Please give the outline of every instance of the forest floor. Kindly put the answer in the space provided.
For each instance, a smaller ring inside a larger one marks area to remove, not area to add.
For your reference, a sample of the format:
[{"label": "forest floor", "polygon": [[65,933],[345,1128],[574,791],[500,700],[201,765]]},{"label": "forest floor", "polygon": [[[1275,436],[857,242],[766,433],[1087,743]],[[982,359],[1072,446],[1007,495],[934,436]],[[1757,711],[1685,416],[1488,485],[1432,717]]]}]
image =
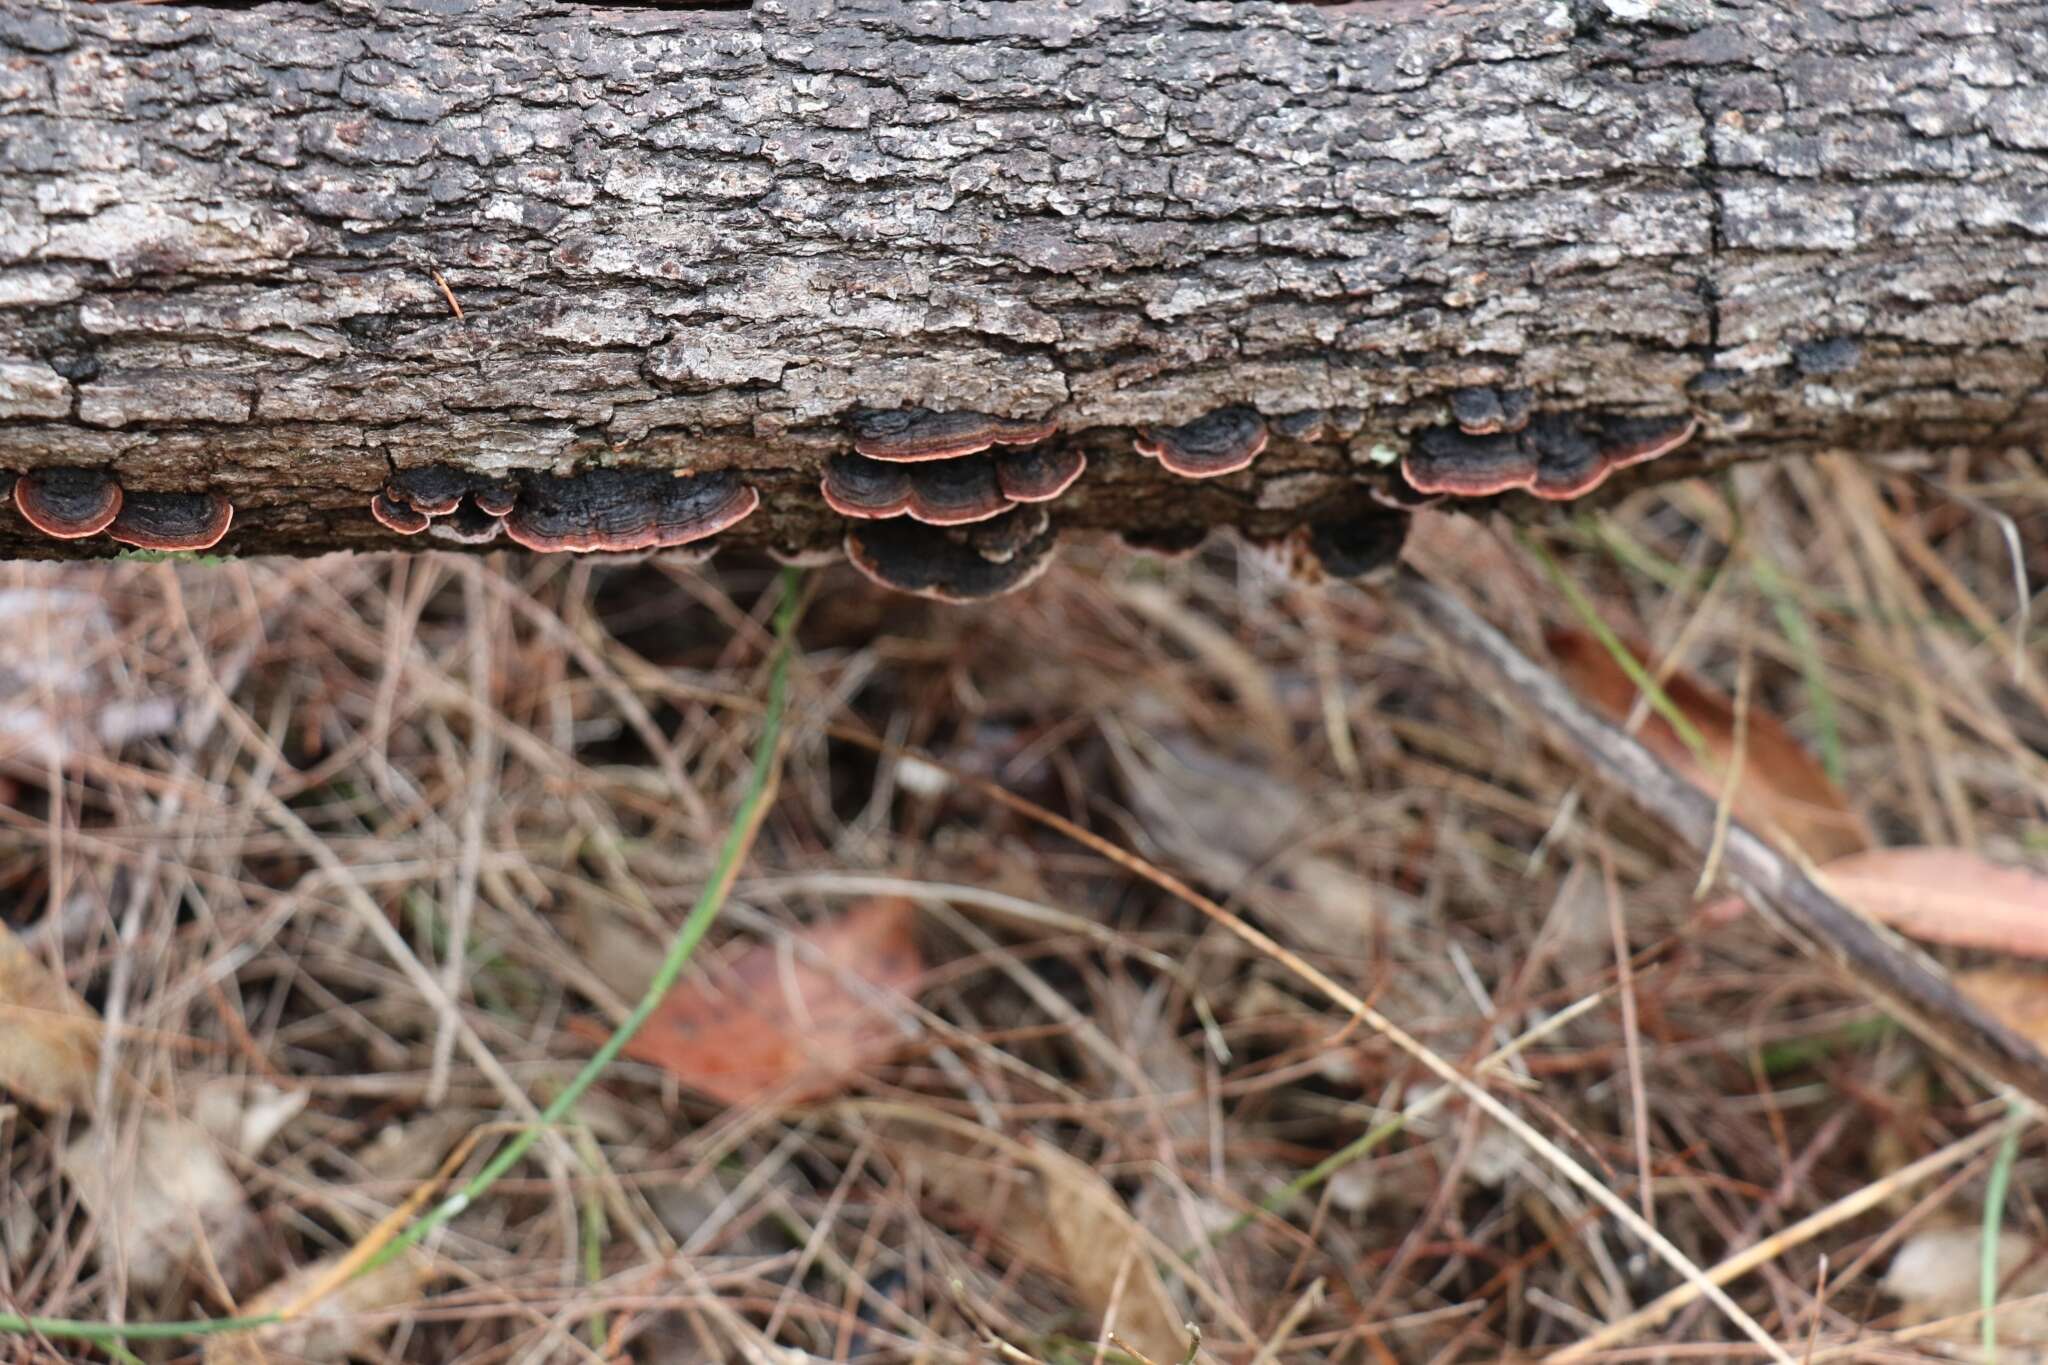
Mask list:
[{"label": "forest floor", "polygon": [[[1223,539],[1182,561],[1082,545],[1023,595],[971,610],[882,596],[840,565],[803,573],[774,785],[749,820],[750,779],[775,692],[780,571],[765,562],[612,565],[519,555],[0,567],[0,1314],[63,1320],[0,1336],[0,1358],[249,1361],[1156,1361],[1235,1362],[1454,1362],[1529,1359],[1981,1360],[1987,1298],[2001,1362],[2048,1360],[2048,1128],[1902,1029],[1702,876],[1704,862],[1505,712],[1369,587],[1295,584]],[[1920,938],[1980,998],[2047,1043],[2048,460],[2018,453],[1966,463],[1822,461],[1644,492],[1606,514],[1536,527],[1425,514],[1407,556],[1625,722],[1636,693],[1593,632],[1595,619],[1659,657],[1680,728],[1653,714],[1640,733],[1670,755],[1729,759],[1714,790]],[[642,997],[697,904],[720,913],[632,1046],[577,1093],[577,1074]],[[1311,981],[1318,968],[1488,1090],[1526,1127],[1504,1126]],[[1698,1270],[1761,1247],[1715,1304],[1571,1178],[1588,1172]],[[105,1326],[283,1313],[288,1324],[110,1341]],[[1662,1317],[1596,1336],[1672,1291],[1695,1294]],[[493,1179],[484,1164],[525,1133],[533,1146]],[[398,1231],[432,1210],[445,1218],[409,1247]],[[1175,877],[1219,901],[1220,919],[1173,890]],[[741,855],[719,906],[724,846]]]}]

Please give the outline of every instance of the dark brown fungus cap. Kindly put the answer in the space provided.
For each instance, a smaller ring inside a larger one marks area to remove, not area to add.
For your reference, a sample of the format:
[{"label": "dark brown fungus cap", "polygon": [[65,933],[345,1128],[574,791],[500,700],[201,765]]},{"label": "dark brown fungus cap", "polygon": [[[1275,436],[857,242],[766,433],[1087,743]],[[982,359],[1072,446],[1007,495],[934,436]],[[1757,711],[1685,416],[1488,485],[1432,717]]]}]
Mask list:
[{"label": "dark brown fungus cap", "polygon": [[1449,398],[1452,418],[1464,434],[1473,436],[1497,434],[1505,429],[1506,420],[1497,391],[1487,387],[1470,387],[1454,390]]},{"label": "dark brown fungus cap", "polygon": [[485,515],[495,518],[506,517],[516,505],[519,487],[509,481],[490,479],[479,479],[470,489],[470,501],[476,509]]},{"label": "dark brown fungus cap", "polygon": [[1267,445],[1268,433],[1263,417],[1247,406],[1224,407],[1176,427],[1141,429],[1134,443],[1139,454],[1158,460],[1169,471],[1187,478],[1209,478],[1236,472],[1249,466]]},{"label": "dark brown fungus cap", "polygon": [[1039,446],[1031,448],[998,452],[993,458],[1001,491],[1010,500],[1016,502],[1044,502],[1057,498],[1079,479],[1087,467],[1087,458],[1078,449]]},{"label": "dark brown fungus cap", "polygon": [[[1052,563],[1058,535],[1040,509],[1023,508],[991,521],[966,528],[940,529],[901,519],[855,526],[846,537],[847,556],[861,573],[883,586],[938,601],[964,603],[986,600],[1017,590],[1037,578]],[[1032,532],[1028,537],[1015,534],[1019,530]]]},{"label": "dark brown fungus cap", "polygon": [[822,496],[832,509],[844,516],[868,519],[896,517],[909,511],[914,496],[910,470],[900,465],[887,463],[857,455],[837,455],[829,458],[821,483]]},{"label": "dark brown fungus cap", "polygon": [[462,545],[479,545],[491,543],[501,535],[504,529],[503,519],[480,507],[473,497],[464,500],[452,513],[434,519],[428,533],[437,538]]},{"label": "dark brown fungus cap", "polygon": [[1524,438],[1524,445],[1537,455],[1537,478],[1528,488],[1535,496],[1549,500],[1570,500],[1587,494],[1604,482],[1612,468],[1594,437],[1570,418],[1562,415],[1549,415],[1534,422]]},{"label": "dark brown fungus cap", "polygon": [[425,531],[431,523],[431,518],[415,509],[408,503],[394,498],[386,491],[380,491],[371,499],[370,512],[379,523],[398,534],[415,535]]},{"label": "dark brown fungus cap", "polygon": [[1047,439],[1057,432],[1057,422],[1008,419],[975,412],[935,412],[920,408],[866,412],[855,418],[855,449],[858,454],[877,460],[911,462],[950,459],[983,451],[994,445],[1030,445]]},{"label": "dark brown fungus cap", "polygon": [[384,491],[389,499],[407,504],[413,509],[430,517],[439,517],[453,514],[466,497],[474,500],[479,510],[490,516],[506,516],[515,504],[517,489],[509,482],[480,475],[445,464],[436,464],[397,471],[387,483]]},{"label": "dark brown fungus cap", "polygon": [[1526,426],[1533,412],[1533,394],[1527,390],[1500,390],[1489,387],[1473,387],[1455,390],[1451,395],[1450,404],[1453,418],[1465,435],[1486,435],[1518,431]]},{"label": "dark brown fungus cap", "polygon": [[917,467],[911,471],[912,497],[907,511],[913,519],[933,525],[952,526],[984,521],[1000,515],[1014,506],[1001,490],[994,461],[986,455],[979,454]]},{"label": "dark brown fungus cap", "polygon": [[1611,424],[1604,435],[1603,454],[1611,469],[1623,469],[1655,459],[1686,444],[1698,431],[1698,418],[1689,416],[1682,419],[1630,420]]},{"label": "dark brown fungus cap", "polygon": [[1443,427],[1421,432],[1402,461],[1402,473],[1409,487],[1419,494],[1445,494],[1463,497],[1483,497],[1531,486],[1538,477],[1537,460],[1518,437],[1506,435],[1470,436]]},{"label": "dark brown fungus cap", "polygon": [[1352,517],[1339,521],[1311,525],[1308,529],[1308,548],[1324,571],[1333,577],[1356,579],[1392,565],[1398,560],[1412,517],[1382,514]]},{"label": "dark brown fungus cap", "polygon": [[21,475],[14,484],[13,497],[18,511],[30,524],[55,539],[83,539],[108,529],[124,503],[121,485],[109,474],[96,470],[60,467],[33,470]]},{"label": "dark brown fungus cap", "polygon": [[1308,410],[1279,416],[1273,419],[1270,424],[1272,431],[1287,439],[1308,442],[1320,441],[1327,435],[1329,423],[1327,414],[1320,410]]},{"label": "dark brown fungus cap", "polygon": [[108,529],[111,538],[120,543],[145,549],[163,551],[204,551],[217,545],[232,525],[234,509],[229,499],[216,493],[199,494],[136,492],[125,494],[119,512]]},{"label": "dark brown fungus cap", "polygon": [[594,469],[572,477],[536,476],[528,478],[516,506],[504,521],[506,534],[521,546],[537,551],[624,552],[673,547],[699,540],[740,522],[759,505],[758,493],[730,470],[677,478],[663,472],[622,469]]}]

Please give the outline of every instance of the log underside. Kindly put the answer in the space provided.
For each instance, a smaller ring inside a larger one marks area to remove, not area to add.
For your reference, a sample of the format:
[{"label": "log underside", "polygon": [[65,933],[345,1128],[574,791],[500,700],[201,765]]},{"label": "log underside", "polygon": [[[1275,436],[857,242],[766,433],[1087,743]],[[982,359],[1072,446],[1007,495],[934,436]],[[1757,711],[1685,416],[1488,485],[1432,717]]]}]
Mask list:
[{"label": "log underside", "polygon": [[[837,546],[849,525],[819,494],[826,462],[850,450],[861,413],[907,407],[1052,420],[1089,468],[1050,508],[1057,525],[1171,539],[1223,524],[1267,537],[1374,516],[1426,433],[1454,430],[1453,393],[1493,385],[1592,430],[1627,419],[1700,419],[1689,445],[1613,478],[1594,497],[1736,461],[1840,448],[1871,452],[2048,442],[2048,4],[1784,3],[1290,5],[1088,0],[1064,5],[765,0],[749,10],[598,9],[515,0],[260,5],[238,9],[0,0],[0,475],[59,466],[109,471],[129,490],[221,493],[236,505],[222,554],[445,547],[380,525],[368,505],[395,470],[440,464],[497,475],[624,467],[742,471],[761,506],[720,538],[801,551]],[[1238,405],[1264,415],[1272,435],[1251,469],[1197,482],[1136,453],[1134,436]],[[0,510],[0,557],[114,553],[105,538],[56,541]]]}]

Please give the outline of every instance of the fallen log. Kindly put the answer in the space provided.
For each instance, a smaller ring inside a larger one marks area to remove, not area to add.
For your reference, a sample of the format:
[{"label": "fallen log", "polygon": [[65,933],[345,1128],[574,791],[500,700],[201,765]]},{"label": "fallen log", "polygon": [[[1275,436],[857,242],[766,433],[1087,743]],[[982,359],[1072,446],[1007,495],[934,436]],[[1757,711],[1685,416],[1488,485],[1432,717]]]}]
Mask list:
[{"label": "fallen log", "polygon": [[[1035,4],[806,0],[659,8],[505,0],[149,5],[0,0],[0,480],[33,475],[0,516],[0,556],[88,556],[136,545],[249,554],[494,543],[594,550],[744,540],[799,557],[832,551],[853,531],[857,564],[970,597],[1021,580],[1064,529],[1103,529],[1169,548],[1226,525],[1263,540],[1294,534],[1335,567],[1381,561],[1409,506],[1440,497],[1492,499],[1520,512],[1762,457],[1994,447],[2048,436],[2048,4],[1815,6],[1797,0],[1287,4],[1136,0]],[[86,475],[116,486],[131,509],[95,532],[59,539],[32,514]],[[439,514],[405,500],[438,479],[458,492]]]}]

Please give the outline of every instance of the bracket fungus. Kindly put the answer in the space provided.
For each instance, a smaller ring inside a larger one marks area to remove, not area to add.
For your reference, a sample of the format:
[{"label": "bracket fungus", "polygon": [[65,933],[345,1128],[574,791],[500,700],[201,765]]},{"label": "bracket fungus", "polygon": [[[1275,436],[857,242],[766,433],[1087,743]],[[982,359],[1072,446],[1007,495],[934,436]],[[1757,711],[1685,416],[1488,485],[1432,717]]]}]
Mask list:
[{"label": "bracket fungus", "polygon": [[415,535],[427,530],[433,519],[406,503],[392,498],[387,491],[381,490],[371,498],[370,509],[373,518],[388,529],[403,535]]},{"label": "bracket fungus", "polygon": [[230,499],[217,493],[190,494],[182,493],[130,492],[123,497],[119,511],[107,529],[111,539],[122,544],[155,551],[203,551],[213,548],[224,538],[233,522],[234,509]]},{"label": "bracket fungus", "polygon": [[1534,417],[1519,434],[1472,435],[1463,430],[1441,427],[1422,432],[1402,461],[1402,475],[1408,488],[1417,494],[1478,498],[1519,490],[1547,500],[1572,500],[1594,491],[1616,471],[1654,459],[1684,444],[1698,429],[1698,419],[1606,419],[1559,413]]},{"label": "bracket fungus", "polygon": [[504,520],[505,533],[515,542],[534,551],[625,552],[675,547],[708,537],[743,520],[759,505],[758,492],[729,470],[680,477],[653,471],[601,467],[568,477],[540,475],[528,479],[514,508]]},{"label": "bracket fungus", "polygon": [[1042,508],[1024,507],[970,526],[941,529],[902,519],[858,524],[846,534],[846,556],[861,573],[882,586],[938,601],[963,604],[997,597],[1024,587],[1046,571],[1054,556],[1059,534]]},{"label": "bracket fungus", "polygon": [[1499,390],[1489,387],[1470,387],[1454,391],[1450,399],[1451,415],[1463,434],[1476,436],[1521,431],[1528,423],[1534,410],[1534,395],[1528,390]]},{"label": "bracket fungus", "polygon": [[867,411],[854,419],[856,453],[871,459],[899,462],[917,462],[952,459],[985,451],[995,445],[1031,445],[1048,439],[1059,430],[1056,422],[1004,418],[977,412],[938,412],[921,408]]},{"label": "bracket fungus", "polygon": [[1264,419],[1250,407],[1231,405],[1174,427],[1142,427],[1134,442],[1138,454],[1158,460],[1163,467],[1182,477],[1201,479],[1225,475],[1247,468],[1266,447],[1269,435]]},{"label": "bracket fungus", "polygon": [[1077,449],[1055,449],[1040,445],[1023,449],[1001,451],[992,456],[1001,493],[1012,502],[1025,503],[1047,502],[1057,498],[1075,483],[1087,469],[1087,457]]},{"label": "bracket fungus", "polygon": [[371,502],[372,516],[387,528],[405,535],[419,534],[441,519],[460,516],[462,525],[451,528],[434,526],[439,537],[467,544],[487,543],[500,532],[482,525],[483,521],[506,517],[516,504],[518,488],[508,481],[475,474],[444,464],[397,470]]},{"label": "bracket fungus", "polygon": [[979,454],[919,465],[892,464],[858,455],[840,455],[830,458],[820,486],[825,502],[842,515],[864,519],[881,519],[905,515],[930,525],[958,525],[988,519],[1008,510],[1013,504],[1000,487],[996,464],[987,456]]},{"label": "bracket fungus", "polygon": [[17,510],[33,527],[57,540],[83,539],[103,532],[113,523],[123,504],[123,491],[116,478],[102,471],[82,468],[56,467],[30,470],[16,478],[12,494]]}]

